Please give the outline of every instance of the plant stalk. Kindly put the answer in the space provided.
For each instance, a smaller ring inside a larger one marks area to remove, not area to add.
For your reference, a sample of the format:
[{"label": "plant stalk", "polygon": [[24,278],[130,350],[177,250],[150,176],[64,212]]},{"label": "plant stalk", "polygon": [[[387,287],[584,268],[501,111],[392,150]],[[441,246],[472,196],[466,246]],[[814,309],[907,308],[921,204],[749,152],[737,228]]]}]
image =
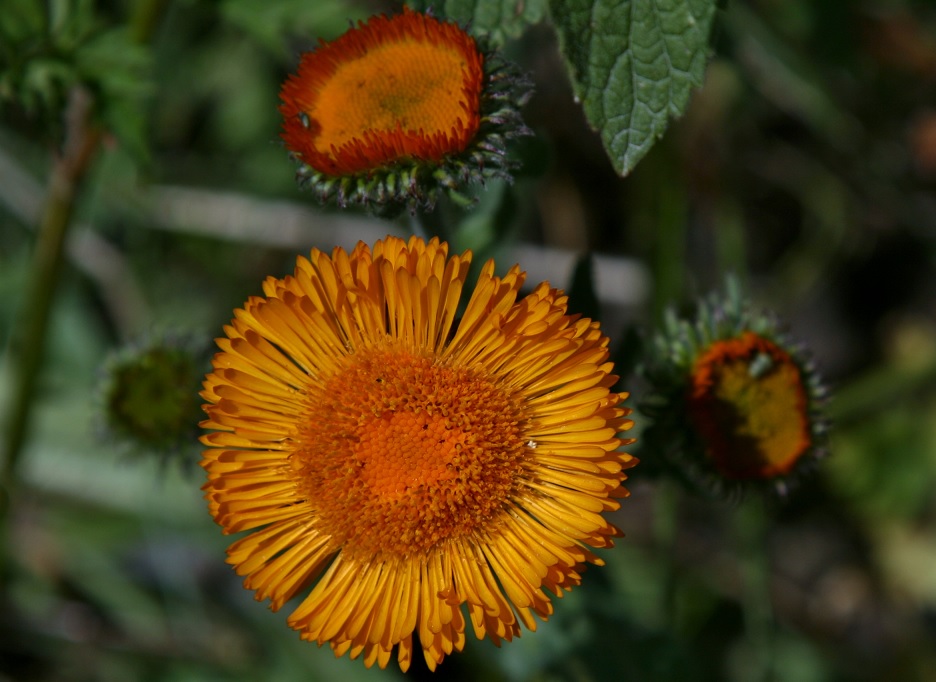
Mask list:
[{"label": "plant stalk", "polygon": [[5,419],[2,459],[0,463],[0,524],[5,525],[15,484],[16,471],[31,421],[33,398],[41,371],[49,319],[61,273],[66,240],[78,192],[102,139],[102,131],[88,122],[93,103],[89,92],[76,87],[71,93],[66,113],[66,138],[62,149],[54,160],[44,210],[40,220],[33,264],[20,315],[21,320],[15,329],[8,356],[14,379],[10,407]]}]

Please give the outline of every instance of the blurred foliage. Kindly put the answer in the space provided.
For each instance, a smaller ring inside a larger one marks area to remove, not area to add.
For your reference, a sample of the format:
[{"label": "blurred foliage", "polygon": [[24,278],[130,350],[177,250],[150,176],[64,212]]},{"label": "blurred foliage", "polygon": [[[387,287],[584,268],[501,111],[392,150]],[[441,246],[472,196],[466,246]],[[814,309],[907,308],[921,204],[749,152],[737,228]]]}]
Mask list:
[{"label": "blurred foliage", "polygon": [[150,52],[143,47],[133,25],[98,10],[92,2],[73,0],[39,3],[28,0],[6,0],[0,18],[0,100],[4,109],[21,109],[42,136],[53,142],[62,136],[61,114],[71,88],[80,85],[92,91],[100,102],[99,121],[116,136],[129,152],[145,159],[146,117],[148,97],[152,92]]},{"label": "blurred foliage", "polygon": [[[549,273],[583,312],[600,311],[626,388],[638,400],[644,388],[632,374],[647,333],[667,305],[683,306],[733,272],[760,304],[780,312],[835,389],[831,456],[783,502],[728,504],[686,496],[673,481],[653,481],[637,467],[616,522],[627,534],[557,607],[553,619],[500,650],[470,637],[464,653],[447,658],[439,675],[452,680],[844,681],[936,679],[936,75],[936,8],[930,1],[736,0],[716,13],[706,78],[683,115],[625,179],[578,103],[545,2],[498,3],[523,20],[497,22],[506,53],[532,73],[538,89],[525,114],[538,137],[517,152],[526,164],[515,185],[491,184],[473,212],[442,206],[434,220],[445,221],[451,241],[509,268],[506,253],[518,242],[559,249],[578,258],[573,277]],[[224,563],[224,539],[204,509],[197,467],[167,466],[158,457],[126,459],[117,443],[97,440],[94,393],[105,359],[129,339],[167,328],[209,341],[267,275],[289,272],[296,253],[414,227],[321,211],[295,189],[292,165],[278,142],[277,91],[300,51],[341,33],[349,23],[399,4],[345,0],[178,0],[174,2],[2,0],[0,8],[0,338],[6,348],[18,325],[45,189],[65,136],[68,93],[78,85],[93,95],[93,120],[107,135],[77,197],[65,269],[52,314],[18,492],[4,543],[11,560],[0,599],[0,679],[39,681],[349,680],[402,678],[397,669],[371,670],[299,640],[279,615],[256,603]],[[639,304],[616,308],[600,291],[598,258],[610,256],[642,265],[651,285]],[[0,415],[10,406],[13,366],[0,363]],[[408,678],[431,679],[416,660]]]}]

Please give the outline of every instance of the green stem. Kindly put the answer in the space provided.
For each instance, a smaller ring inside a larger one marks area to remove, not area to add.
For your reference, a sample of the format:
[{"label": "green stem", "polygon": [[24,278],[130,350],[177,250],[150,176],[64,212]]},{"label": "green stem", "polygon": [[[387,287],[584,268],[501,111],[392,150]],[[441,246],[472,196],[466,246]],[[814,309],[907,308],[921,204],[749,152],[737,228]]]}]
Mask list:
[{"label": "green stem", "polygon": [[[61,153],[56,156],[50,177],[48,193],[39,226],[34,261],[21,314],[23,319],[14,336],[8,352],[9,363],[14,377],[10,410],[4,422],[4,438],[0,455],[0,536],[5,534],[15,489],[17,468],[30,425],[34,394],[41,371],[49,319],[62,269],[65,246],[74,211],[76,199],[103,137],[103,130],[91,124],[92,98],[85,89],[76,86],[71,92],[66,113],[66,137]],[[148,0],[137,4],[130,26],[134,40],[141,43],[149,40],[169,0]],[[0,588],[8,574],[4,538],[0,538]]]},{"label": "green stem", "polygon": [[687,199],[679,166],[671,150],[664,144],[656,146],[651,154],[645,158],[633,179],[639,197],[635,204],[638,208],[634,218],[645,241],[651,245],[648,255],[653,287],[651,306],[653,318],[656,323],[662,322],[666,311],[681,300],[685,286],[686,258],[686,227],[688,214]]},{"label": "green stem", "polygon": [[716,252],[719,271],[724,274],[734,274],[743,285],[747,278],[746,249],[743,217],[738,203],[732,198],[725,197],[718,200],[715,210],[715,226]]},{"label": "green stem", "polygon": [[412,232],[428,241],[430,238],[437,237],[442,241],[450,242],[450,236],[446,216],[442,214],[446,208],[440,201],[433,211],[428,212],[422,211],[412,217],[410,223]]},{"label": "green stem", "polygon": [[675,632],[678,626],[677,600],[678,578],[678,569],[676,555],[681,490],[673,481],[661,478],[657,486],[655,498],[653,527],[661,570],[661,595],[660,610],[663,622],[668,631]]},{"label": "green stem", "polygon": [[770,573],[769,558],[767,554],[769,519],[764,500],[758,496],[744,502],[735,512],[735,529],[738,545],[739,562],[742,575],[742,592],[741,596],[747,640],[753,656],[750,679],[768,682],[775,678],[775,624],[770,593]]},{"label": "green stem", "polygon": [[89,126],[88,121],[92,100],[86,91],[77,88],[72,91],[66,115],[67,135],[62,152],[56,159],[51,173],[47,199],[39,227],[31,277],[21,313],[23,318],[9,350],[10,366],[14,374],[13,392],[10,410],[6,418],[3,457],[0,463],[0,528],[6,523],[15,484],[16,471],[28,431],[37,381],[40,374],[49,318],[62,268],[64,249],[78,191],[101,140],[101,130]]},{"label": "green stem", "polygon": [[148,43],[151,37],[160,20],[165,9],[169,5],[169,0],[148,0],[137,4],[130,23],[132,40],[140,44]]}]

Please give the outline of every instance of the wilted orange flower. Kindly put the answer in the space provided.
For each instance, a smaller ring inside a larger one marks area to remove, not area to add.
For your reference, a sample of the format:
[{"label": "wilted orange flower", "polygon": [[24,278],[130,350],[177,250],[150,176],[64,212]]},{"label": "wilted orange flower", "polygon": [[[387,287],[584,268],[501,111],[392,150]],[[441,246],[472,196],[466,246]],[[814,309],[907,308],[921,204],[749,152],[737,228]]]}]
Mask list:
[{"label": "wilted orange flower", "polygon": [[339,176],[374,170],[396,161],[408,158],[438,162],[447,155],[463,151],[480,126],[480,102],[483,83],[483,58],[472,38],[457,26],[404,8],[404,12],[391,18],[378,16],[302,57],[297,74],[288,79],[282,89],[283,140],[302,162],[328,175]]},{"label": "wilted orange flower", "polygon": [[299,164],[298,178],[324,201],[335,198],[341,206],[351,201],[367,204],[408,204],[412,207],[430,207],[439,188],[457,196],[465,184],[493,176],[507,176],[504,140],[528,133],[517,112],[529,93],[528,83],[492,55],[484,54],[470,35],[456,25],[404,8],[402,15],[374,17],[331,42],[321,41],[317,49],[303,54],[296,74],[288,78],[281,89],[284,143]]},{"label": "wilted orange flower", "polygon": [[696,485],[708,493],[742,493],[747,488],[767,488],[781,495],[826,452],[828,422],[824,414],[826,392],[814,367],[801,348],[791,344],[779,330],[776,318],[754,310],[743,298],[737,280],[729,279],[725,296],[714,294],[699,302],[693,320],[680,320],[671,312],[640,369],[651,387],[640,408],[651,420],[640,437],[644,447],[660,456],[658,462],[684,482]]},{"label": "wilted orange flower", "polygon": [[385,667],[395,647],[402,670],[410,666],[415,632],[430,669],[464,645],[468,622],[478,638],[506,641],[553,613],[548,590],[559,596],[579,582],[586,563],[603,563],[589,548],[607,547],[620,532],[603,517],[627,492],[620,484],[635,459],[617,450],[630,423],[608,361],[608,340],[595,322],[566,314],[566,296],[544,282],[518,301],[525,274],[516,266],[503,277],[495,276],[493,262],[484,266],[459,322],[455,322],[472,253],[449,257],[446,243],[389,237],[375,244],[299,258],[293,276],[265,280],[263,297],[252,297],[235,315],[203,386],[207,413],[204,461],[209,509],[226,533],[251,532],[230,546],[228,559],[259,599],[269,599],[274,610],[311,588],[288,620],[303,638]]},{"label": "wilted orange flower", "polygon": [[812,445],[809,400],[801,371],[788,353],[770,340],[748,331],[738,337],[714,342],[696,361],[692,372],[689,399],[689,414],[706,447],[708,455],[722,475],[732,479],[769,478],[789,473]]}]

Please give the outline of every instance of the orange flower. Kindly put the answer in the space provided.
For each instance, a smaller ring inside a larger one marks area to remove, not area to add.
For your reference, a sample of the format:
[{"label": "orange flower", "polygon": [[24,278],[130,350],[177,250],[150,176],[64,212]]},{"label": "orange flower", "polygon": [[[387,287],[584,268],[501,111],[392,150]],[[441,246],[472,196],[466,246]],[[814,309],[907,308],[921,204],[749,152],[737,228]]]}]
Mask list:
[{"label": "orange flower", "polygon": [[699,302],[694,320],[681,320],[669,313],[641,369],[651,388],[640,407],[651,422],[642,434],[643,447],[656,454],[661,469],[669,468],[674,476],[706,493],[733,495],[750,488],[767,488],[781,495],[826,452],[828,423],[824,414],[826,392],[811,362],[779,332],[776,319],[747,307],[735,280],[729,279],[725,296],[713,295]]},{"label": "orange flower", "polygon": [[207,413],[204,461],[209,509],[226,533],[251,532],[230,546],[228,559],[259,599],[269,599],[274,610],[312,586],[288,620],[303,638],[385,667],[395,648],[401,669],[410,667],[415,632],[430,669],[464,646],[466,626],[500,644],[553,613],[548,590],[559,596],[578,583],[586,563],[603,563],[589,548],[610,546],[619,532],[602,514],[618,508],[625,472],[636,460],[619,450],[619,433],[631,427],[608,360],[608,341],[595,322],[566,314],[566,296],[544,283],[518,301],[524,275],[517,266],[498,278],[491,262],[484,266],[459,322],[455,322],[472,253],[449,257],[446,243],[389,237],[373,246],[300,258],[293,276],[264,282],[265,297],[252,297],[227,328],[203,391]]},{"label": "orange flower", "polygon": [[374,17],[331,42],[322,41],[316,50],[303,54],[296,74],[289,77],[281,89],[284,143],[299,164],[298,178],[324,201],[335,197],[341,206],[350,201],[430,207],[439,187],[451,193],[467,182],[507,173],[503,140],[528,133],[516,111],[529,94],[526,82],[512,74],[510,68],[483,54],[472,37],[456,25],[404,8],[402,15]]},{"label": "orange flower", "polygon": [[472,38],[457,26],[405,9],[403,14],[388,18],[380,15],[302,57],[297,75],[289,77],[282,90],[284,125],[283,138],[288,148],[303,162],[327,175],[340,176],[370,171],[404,159],[439,162],[447,155],[462,152],[477,132],[480,124],[480,101],[483,83],[483,58]]}]

